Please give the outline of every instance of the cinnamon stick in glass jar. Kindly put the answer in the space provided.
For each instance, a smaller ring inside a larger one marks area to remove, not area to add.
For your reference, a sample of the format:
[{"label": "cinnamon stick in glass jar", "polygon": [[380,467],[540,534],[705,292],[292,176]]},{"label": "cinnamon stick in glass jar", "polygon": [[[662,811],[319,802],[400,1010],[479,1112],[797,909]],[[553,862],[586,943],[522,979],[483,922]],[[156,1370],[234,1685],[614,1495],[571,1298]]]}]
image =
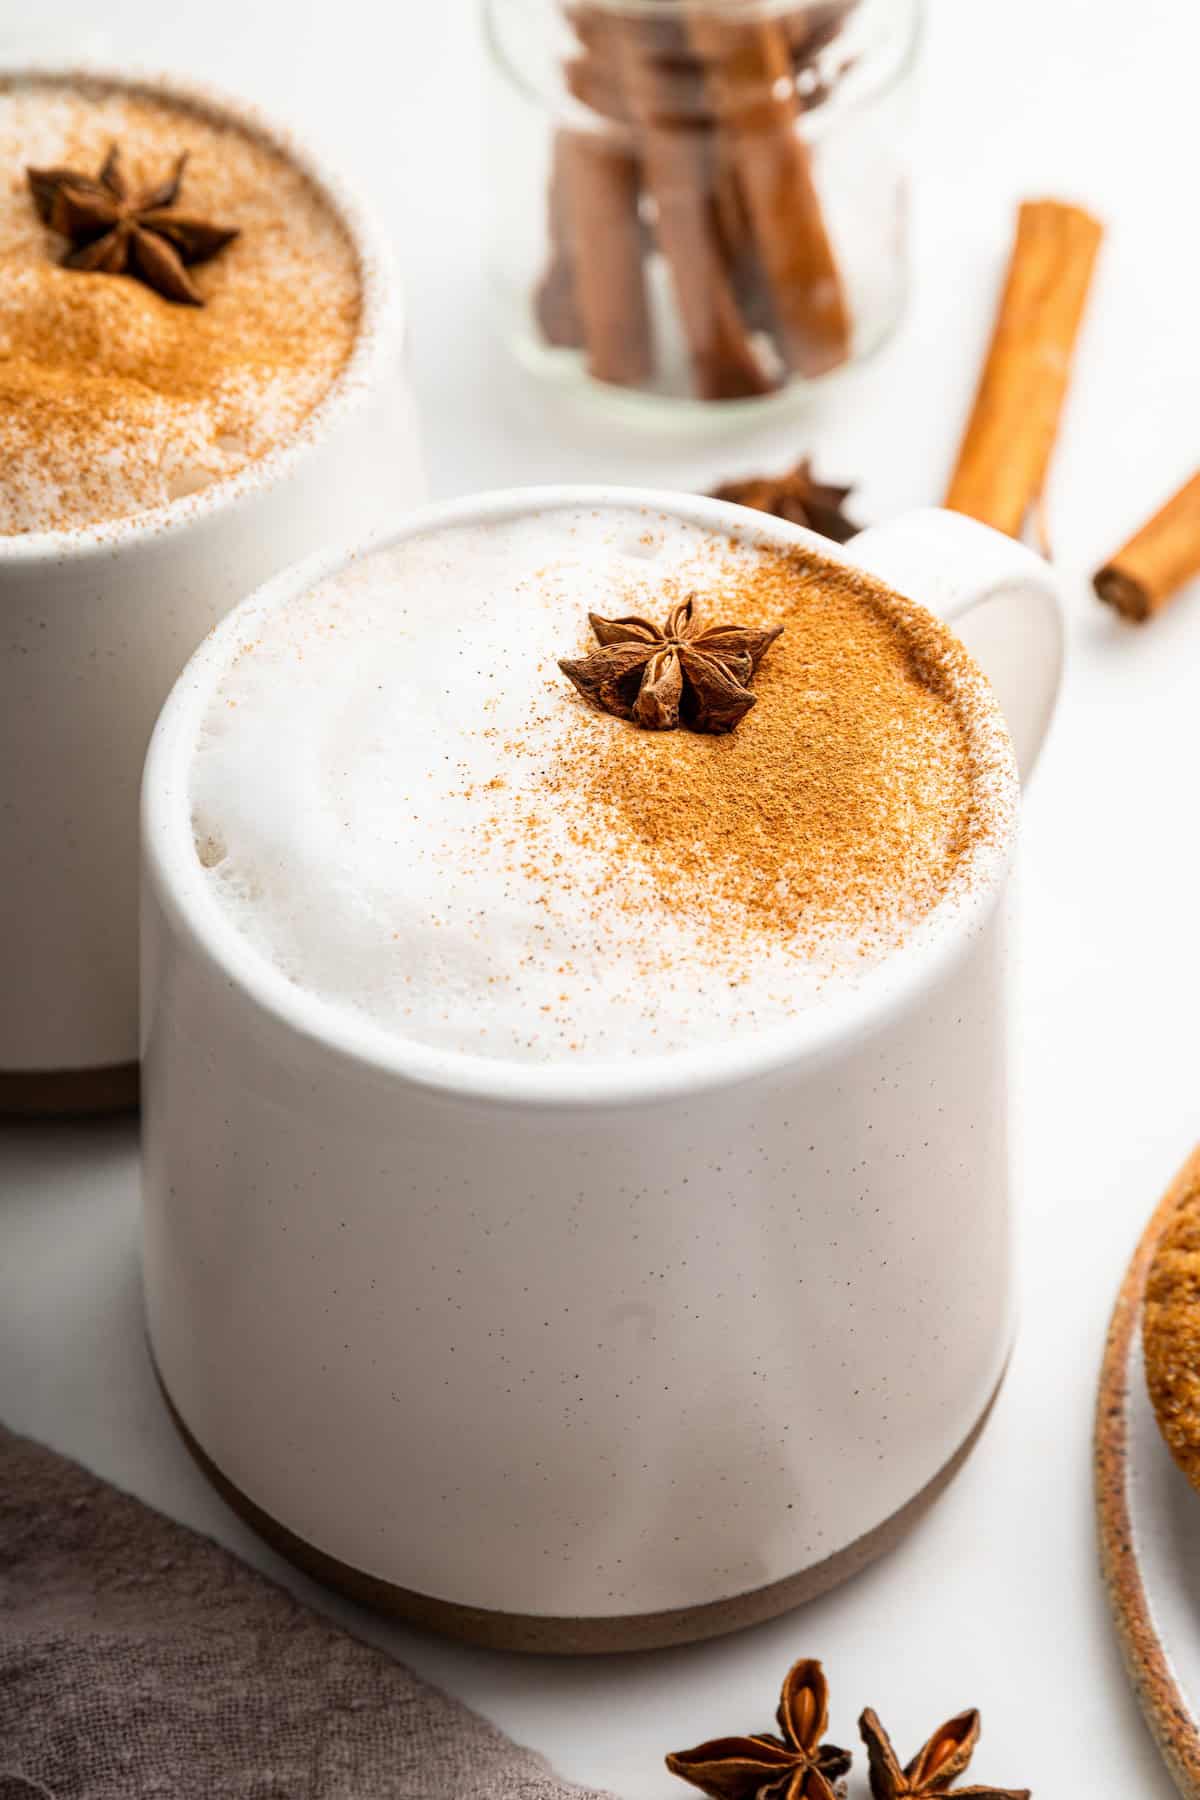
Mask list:
[{"label": "cinnamon stick in glass jar", "polygon": [[839,271],[812,174],[809,148],[799,129],[800,106],[795,90],[793,53],[787,30],[780,20],[736,21],[697,6],[688,10],[687,38],[704,65],[707,90],[722,149],[736,172],[770,297],[778,346],[787,367],[810,377],[824,373],[846,359],[850,342],[850,325]]},{"label": "cinnamon stick in glass jar", "polygon": [[1128,620],[1141,624],[1163,610],[1180,588],[1200,574],[1200,472],[1195,473],[1092,578],[1096,594]]},{"label": "cinnamon stick in glass jar", "polygon": [[1103,228],[1097,220],[1079,207],[1052,200],[1022,203],[1010,263],[988,354],[944,505],[1018,537],[1029,510],[1041,493],[1067,389],[1073,350],[1083,315]]},{"label": "cinnamon stick in glass jar", "polygon": [[699,101],[703,92],[682,20],[614,15],[607,19],[636,133],[646,190],[653,204],[655,238],[669,270],[671,286],[691,364],[694,390],[703,399],[733,399],[765,394],[776,384],[737,300],[726,251],[719,234],[712,192],[713,126]]},{"label": "cinnamon stick in glass jar", "polygon": [[568,158],[565,147],[568,134],[560,130],[555,137],[552,152],[552,165],[547,202],[548,259],[534,296],[534,309],[544,341],[557,348],[578,349],[584,346],[586,338],[577,298],[578,281],[571,224],[572,204],[568,188]]},{"label": "cinnamon stick in glass jar", "polygon": [[715,143],[711,152],[711,184],[714,227],[739,307],[752,331],[773,335],[775,321],[765,274],[754,238],[752,224],[735,168]]},{"label": "cinnamon stick in glass jar", "polygon": [[638,388],[651,380],[654,367],[654,348],[644,261],[647,243],[640,211],[643,176],[631,136],[631,123],[617,68],[601,31],[588,31],[584,13],[576,18],[581,48],[566,70],[568,87],[590,110],[609,119],[611,129],[560,128],[554,138],[549,201],[549,259],[534,301],[544,339],[556,347],[584,349],[590,374],[599,381]]},{"label": "cinnamon stick in glass jar", "polygon": [[693,393],[708,400],[766,395],[793,372],[814,377],[844,361],[851,351],[851,317],[798,120],[806,106],[818,104],[818,91],[801,93],[805,74],[817,81],[817,56],[836,35],[857,0],[823,0],[765,20],[731,19],[723,5],[684,0],[672,7],[621,6],[618,0],[587,0],[566,9],[577,47],[563,63],[563,85],[585,114],[557,132],[553,162],[549,258],[534,299],[544,342],[583,349],[590,374],[603,381],[644,388],[664,374],[655,364],[647,297],[647,256],[661,257],[666,277],[664,299],[682,337]]},{"label": "cinnamon stick in glass jar", "polygon": [[575,299],[589,371],[598,380],[625,386],[642,386],[652,378],[654,364],[653,342],[644,266],[644,240],[638,212],[642,174],[637,159],[619,142],[585,131],[560,132],[557,154],[563,158],[565,195],[569,197],[569,220]]}]

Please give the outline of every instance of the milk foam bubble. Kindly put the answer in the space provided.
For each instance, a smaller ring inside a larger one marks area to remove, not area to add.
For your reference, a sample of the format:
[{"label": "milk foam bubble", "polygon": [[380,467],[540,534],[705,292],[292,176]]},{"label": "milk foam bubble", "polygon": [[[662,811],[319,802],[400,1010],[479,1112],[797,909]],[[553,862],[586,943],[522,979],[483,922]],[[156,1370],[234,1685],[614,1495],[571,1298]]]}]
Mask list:
[{"label": "milk foam bubble", "polygon": [[209,705],[193,758],[192,795],[195,842],[206,882],[232,925],[292,981],[333,1006],[369,1017],[397,1036],[478,1056],[513,1060],[611,1062],[759,1032],[825,1000],[888,946],[832,942],[818,955],[770,932],[723,950],[701,882],[684,904],[664,905],[654,864],[597,824],[593,801],[563,770],[587,767],[588,746],[636,728],[584,707],[556,664],[586,648],[586,613],[660,615],[663,583],[702,587],[715,554],[752,566],[761,553],[657,514],[611,509],[549,513],[439,529],[362,558],[309,593],[256,617]]}]

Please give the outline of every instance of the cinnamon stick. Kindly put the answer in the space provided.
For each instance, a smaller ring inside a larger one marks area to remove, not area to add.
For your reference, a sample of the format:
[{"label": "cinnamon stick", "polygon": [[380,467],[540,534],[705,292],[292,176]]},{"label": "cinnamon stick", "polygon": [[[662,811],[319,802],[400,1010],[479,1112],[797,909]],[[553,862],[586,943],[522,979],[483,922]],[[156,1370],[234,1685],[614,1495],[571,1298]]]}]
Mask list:
[{"label": "cinnamon stick", "polygon": [[1096,219],[1079,207],[1050,199],[1021,204],[1014,244],[991,343],[944,504],[1014,536],[1019,536],[1030,508],[1041,492],[1067,389],[1072,354],[1084,310],[1103,229]]},{"label": "cinnamon stick", "polygon": [[567,189],[567,155],[564,132],[559,131],[554,141],[547,207],[548,251],[547,263],[534,297],[534,309],[543,338],[555,348],[578,349],[585,344],[584,326],[578,303],[577,282],[570,216],[570,199]]},{"label": "cinnamon stick", "polygon": [[636,134],[645,185],[655,203],[657,240],[669,270],[698,395],[712,399],[747,397],[768,392],[775,383],[754,344],[751,331],[740,309],[716,226],[709,185],[712,145],[711,121],[678,111],[681,73],[688,69],[687,41],[679,21],[615,16],[607,20]]},{"label": "cinnamon stick", "polygon": [[812,172],[808,147],[798,125],[801,109],[795,90],[793,50],[786,25],[780,20],[739,22],[694,9],[688,13],[687,39],[704,64],[708,94],[724,150],[735,170],[750,220],[777,329],[779,348],[788,366],[810,377],[823,373],[847,359],[850,345],[850,322],[841,279]]},{"label": "cinnamon stick", "polygon": [[604,134],[571,130],[559,133],[565,193],[568,197],[575,301],[590,373],[597,380],[625,386],[642,387],[651,379],[654,367],[653,338],[643,259],[644,244],[639,212],[641,177],[638,160],[622,142]]},{"label": "cinnamon stick", "polygon": [[568,84],[587,108],[610,121],[611,129],[559,129],[554,142],[549,200],[549,259],[535,298],[535,310],[544,338],[554,346],[585,349],[589,373],[596,379],[622,386],[643,386],[652,378],[654,366],[653,336],[644,264],[647,242],[640,214],[641,172],[631,141],[628,107],[620,83],[620,74],[601,33],[588,30],[588,16],[580,11],[575,20],[582,52],[567,65]]},{"label": "cinnamon stick", "polygon": [[710,149],[709,183],[715,231],[738,305],[748,325],[753,331],[765,334],[775,343],[778,335],[768,285],[754,236],[752,224],[738,176],[719,139],[714,136]]},{"label": "cinnamon stick", "polygon": [[1160,612],[1183,585],[1200,574],[1200,472],[1195,473],[1095,575],[1093,583],[1097,595],[1132,622],[1142,623]]},{"label": "cinnamon stick", "polygon": [[577,9],[570,17],[581,47],[579,53],[569,58],[564,65],[564,80],[568,93],[586,110],[625,126],[630,124],[629,106],[624,91],[610,23],[602,18],[597,19],[583,9]]}]

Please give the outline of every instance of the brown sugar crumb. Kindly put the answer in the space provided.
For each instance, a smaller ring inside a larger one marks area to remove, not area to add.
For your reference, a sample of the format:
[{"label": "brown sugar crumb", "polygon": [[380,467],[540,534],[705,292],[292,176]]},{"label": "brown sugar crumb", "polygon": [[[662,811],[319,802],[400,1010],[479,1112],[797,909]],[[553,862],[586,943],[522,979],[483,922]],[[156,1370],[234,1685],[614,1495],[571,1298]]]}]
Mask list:
[{"label": "brown sugar crumb", "polygon": [[[109,85],[12,78],[0,81],[0,462],[0,534],[85,528],[145,511],[229,477],[288,441],[326,395],[352,354],[360,326],[361,278],[353,245],[330,203],[282,153],[250,132],[196,108]],[[237,240],[192,272],[205,306],[178,307],[127,275],[83,273],[58,266],[65,243],[39,221],[27,187],[26,166],[96,169],[116,142],[132,187],[150,185],[187,151],[179,212],[220,219],[240,231]]]},{"label": "brown sugar crumb", "polygon": [[756,705],[728,737],[646,732],[609,717],[582,713],[585,729],[562,760],[561,793],[587,797],[571,833],[582,848],[601,849],[650,876],[660,904],[706,936],[711,950],[735,960],[754,937],[766,937],[805,957],[823,958],[833,944],[871,958],[930,910],[948,891],[969,852],[998,831],[996,762],[1007,775],[1009,754],[985,682],[952,635],[920,609],[858,573],[805,552],[732,558],[699,587],[697,605],[703,616],[785,627],[755,674]]},{"label": "brown sugar crumb", "polygon": [[1193,1484],[1200,1488],[1200,1163],[1179,1195],[1178,1205],[1157,1246],[1146,1283],[1143,1316],[1143,1341],[1147,1387],[1160,1429],[1174,1459]]}]

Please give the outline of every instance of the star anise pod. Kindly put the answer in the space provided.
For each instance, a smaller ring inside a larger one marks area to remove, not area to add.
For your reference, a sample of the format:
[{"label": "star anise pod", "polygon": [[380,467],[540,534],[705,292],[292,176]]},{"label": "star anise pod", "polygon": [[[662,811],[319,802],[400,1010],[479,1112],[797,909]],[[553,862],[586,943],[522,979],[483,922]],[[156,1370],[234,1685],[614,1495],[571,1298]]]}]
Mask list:
[{"label": "star anise pod", "polygon": [[76,270],[133,275],[170,301],[198,306],[205,304],[186,267],[209,260],[239,235],[237,231],[172,211],[180,191],[188,153],[181,153],[165,181],[136,195],[130,192],[122,170],[119,148],[112,145],[96,178],[62,167],[25,170],[34,203],[42,222],[71,242],[62,266]]},{"label": "star anise pod", "polygon": [[668,1769],[716,1800],[837,1800],[852,1759],[849,1751],[820,1742],[828,1722],[828,1689],[820,1661],[805,1658],[793,1664],[784,1681],[776,1717],[780,1733],[716,1739],[665,1758]]},{"label": "star anise pod", "polygon": [[681,724],[700,733],[730,732],[757,700],[748,686],[763,655],[783,630],[782,626],[758,629],[728,624],[701,626],[695,615],[693,595],[672,606],[664,629],[637,615],[611,620],[590,612],[588,620],[601,648],[582,659],[563,659],[558,665],[588,702],[648,729],[670,730]]},{"label": "star anise pod", "polygon": [[938,1729],[903,1770],[891,1742],[876,1714],[869,1708],[860,1717],[859,1728],[868,1752],[870,1787],[874,1800],[1007,1800],[1030,1800],[1029,1790],[1010,1790],[981,1784],[954,1788],[951,1784],[966,1771],[978,1741],[981,1727],[979,1711],[971,1709],[954,1717]]},{"label": "star anise pod", "polygon": [[813,477],[810,459],[804,458],[791,469],[778,476],[760,476],[727,483],[713,490],[711,497],[732,502],[779,517],[825,536],[838,543],[844,543],[861,529],[842,510],[844,502],[852,491],[851,487],[821,483]]}]

